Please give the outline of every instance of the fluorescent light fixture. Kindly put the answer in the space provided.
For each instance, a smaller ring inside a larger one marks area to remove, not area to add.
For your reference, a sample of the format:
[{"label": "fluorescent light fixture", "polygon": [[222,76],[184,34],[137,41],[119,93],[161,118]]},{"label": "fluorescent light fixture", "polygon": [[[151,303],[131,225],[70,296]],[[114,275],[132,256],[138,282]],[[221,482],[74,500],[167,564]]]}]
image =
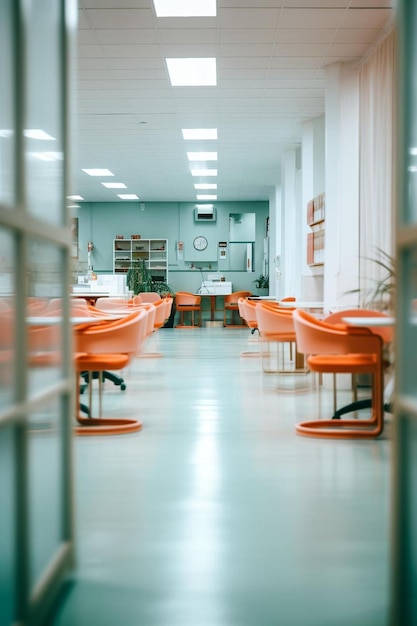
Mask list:
[{"label": "fluorescent light fixture", "polygon": [[0,129],[0,138],[9,138],[13,136],[14,135],[14,131],[10,129]]},{"label": "fluorescent light fixture", "polygon": [[80,205],[76,204],[72,204],[74,205],[67,205],[67,208],[81,208]]},{"label": "fluorescent light fixture", "polygon": [[24,132],[24,136],[27,138],[35,139],[40,140],[50,140],[55,141],[56,139],[41,129],[25,129]]},{"label": "fluorescent light fixture", "polygon": [[198,184],[194,184],[194,188],[200,190],[206,190],[213,189],[217,189],[217,183],[196,183]]},{"label": "fluorescent light fixture", "polygon": [[191,172],[192,176],[217,176],[217,169],[192,169]]},{"label": "fluorescent light fixture", "polygon": [[216,161],[217,159],[217,152],[187,152],[187,156],[190,161]]},{"label": "fluorescent light fixture", "polygon": [[[416,156],[417,154],[417,147],[411,147],[409,150],[409,154],[413,156]],[[1,130],[0,132],[1,134]]]},{"label": "fluorescent light fixture", "polygon": [[82,169],[83,173],[84,172],[90,176],[104,176],[102,177],[109,176],[114,176],[114,175],[110,170],[106,169],[103,169],[93,168],[91,169]]},{"label": "fluorescent light fixture", "polygon": [[217,200],[217,195],[209,194],[199,194],[196,196],[197,200]]},{"label": "fluorescent light fixture", "polygon": [[200,209],[207,209],[207,210],[215,208],[213,204],[195,204],[195,208]]},{"label": "fluorescent light fixture", "polygon": [[119,198],[120,198],[124,200],[137,200],[140,198],[135,194],[117,194]]},{"label": "fluorescent light fixture", "polygon": [[216,0],[153,0],[157,17],[199,17],[216,16]]},{"label": "fluorescent light fixture", "polygon": [[28,152],[27,155],[30,158],[43,161],[50,161],[48,162],[63,160],[63,153],[61,152]]},{"label": "fluorescent light fixture", "polygon": [[67,196],[67,199],[75,201],[80,200],[84,200],[84,198],[80,195],[69,195],[71,196]]},{"label": "fluorescent light fixture", "polygon": [[105,187],[111,189],[118,189],[127,188],[125,184],[123,183],[112,183],[102,182],[101,184]]},{"label": "fluorescent light fixture", "polygon": [[166,60],[171,83],[172,86],[217,86],[216,71],[216,58],[167,58]]},{"label": "fluorescent light fixture", "polygon": [[182,129],[183,139],[186,140],[217,140],[217,128],[210,129]]}]

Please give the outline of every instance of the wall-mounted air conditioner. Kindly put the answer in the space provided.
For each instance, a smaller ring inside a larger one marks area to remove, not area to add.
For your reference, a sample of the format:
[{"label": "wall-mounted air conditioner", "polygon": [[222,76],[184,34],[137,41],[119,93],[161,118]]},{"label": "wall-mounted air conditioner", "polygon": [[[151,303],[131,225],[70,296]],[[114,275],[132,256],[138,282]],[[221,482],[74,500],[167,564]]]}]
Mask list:
[{"label": "wall-mounted air conditioner", "polygon": [[194,214],[194,218],[195,222],[201,222],[216,221],[216,208],[212,205],[195,205]]}]

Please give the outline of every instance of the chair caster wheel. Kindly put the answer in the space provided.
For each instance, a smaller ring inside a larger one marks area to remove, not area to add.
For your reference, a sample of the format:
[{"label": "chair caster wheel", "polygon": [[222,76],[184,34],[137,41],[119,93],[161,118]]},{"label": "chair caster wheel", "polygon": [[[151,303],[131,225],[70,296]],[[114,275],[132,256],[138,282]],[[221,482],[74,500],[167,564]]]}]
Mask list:
[{"label": "chair caster wheel", "polygon": [[124,391],[126,388],[126,386],[123,382],[120,386],[122,391]]}]

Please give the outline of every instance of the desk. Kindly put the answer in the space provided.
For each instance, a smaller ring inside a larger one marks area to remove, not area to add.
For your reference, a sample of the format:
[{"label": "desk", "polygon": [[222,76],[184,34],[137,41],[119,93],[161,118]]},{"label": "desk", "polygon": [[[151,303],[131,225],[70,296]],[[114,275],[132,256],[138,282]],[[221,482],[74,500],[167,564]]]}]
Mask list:
[{"label": "desk", "polygon": [[200,296],[203,298],[210,298],[210,321],[214,321],[215,319],[216,303],[216,298],[218,294],[198,293],[197,293],[193,295]]}]

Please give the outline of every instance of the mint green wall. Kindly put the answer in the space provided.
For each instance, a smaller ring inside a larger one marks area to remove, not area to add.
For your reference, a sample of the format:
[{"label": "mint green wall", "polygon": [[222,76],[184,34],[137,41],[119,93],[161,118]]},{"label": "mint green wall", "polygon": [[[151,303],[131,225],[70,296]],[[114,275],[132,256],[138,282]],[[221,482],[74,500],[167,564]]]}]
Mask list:
[{"label": "mint green wall", "polygon": [[[182,290],[194,291],[201,285],[201,274],[199,270],[190,268],[191,264],[202,267],[205,279],[208,272],[220,271],[233,285],[233,290],[247,289],[256,292],[253,281],[258,274],[262,273],[265,226],[269,211],[269,202],[216,202],[217,216],[216,222],[195,223],[194,218],[194,203],[144,203],[136,202],[118,203],[83,203],[78,211],[79,225],[79,260],[87,262],[87,241],[93,241],[92,264],[96,272],[113,272],[113,240],[117,234],[129,239],[132,234],[139,234],[144,238],[163,238],[168,240],[169,283],[175,291]],[[230,249],[227,260],[218,261],[218,242],[228,241],[229,221],[229,213],[256,213],[256,236],[254,258],[254,272],[236,271],[230,267]],[[193,238],[198,235],[204,235],[208,240],[208,248],[203,252],[196,252],[193,247]],[[178,241],[184,241],[184,260],[177,260],[176,245]]]}]

